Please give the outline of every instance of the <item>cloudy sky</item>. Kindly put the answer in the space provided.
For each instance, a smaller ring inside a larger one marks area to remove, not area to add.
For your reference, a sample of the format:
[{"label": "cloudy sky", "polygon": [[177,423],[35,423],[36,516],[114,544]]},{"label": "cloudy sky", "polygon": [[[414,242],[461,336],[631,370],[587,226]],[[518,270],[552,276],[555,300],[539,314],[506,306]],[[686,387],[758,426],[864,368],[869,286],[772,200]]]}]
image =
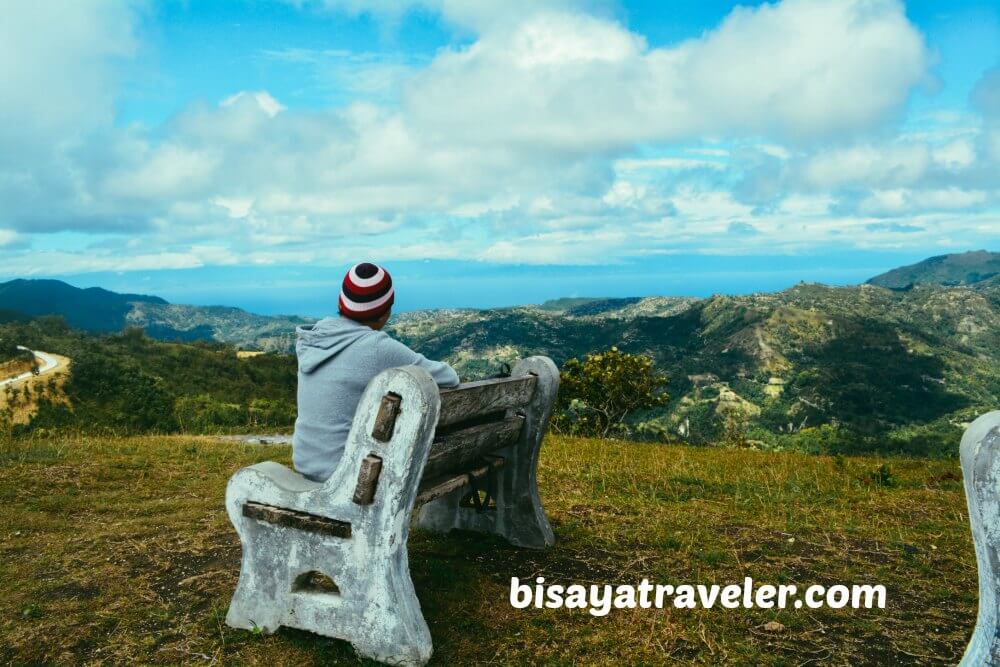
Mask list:
[{"label": "cloudy sky", "polygon": [[338,0],[153,2],[0,1],[0,277],[56,276],[78,285],[158,293],[176,301],[230,303],[261,311],[321,313],[346,264],[369,258],[394,268],[403,307],[512,304],[568,295],[697,294],[780,288],[803,279],[845,284],[929,255],[1000,247],[1000,9],[994,1],[796,0],[744,5],[708,0],[695,3],[618,0]]}]

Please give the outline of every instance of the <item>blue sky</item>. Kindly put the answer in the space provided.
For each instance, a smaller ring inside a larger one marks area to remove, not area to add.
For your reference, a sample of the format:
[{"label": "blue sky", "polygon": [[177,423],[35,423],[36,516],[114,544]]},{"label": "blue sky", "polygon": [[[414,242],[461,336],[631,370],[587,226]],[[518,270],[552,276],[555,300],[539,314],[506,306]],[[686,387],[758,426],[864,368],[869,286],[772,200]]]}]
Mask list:
[{"label": "blue sky", "polygon": [[927,256],[997,246],[1000,239],[1000,10],[995,2],[896,2],[892,0],[787,0],[775,3],[685,3],[547,0],[353,0],[138,2],[25,3],[5,9],[0,35],[0,278],[57,276],[77,285],[156,293],[178,302],[235,304],[262,312],[320,314],[333,307],[338,280],[352,261],[378,260],[394,271],[403,308],[507,305],[572,295],[706,294],[780,289],[801,280],[846,284]]}]

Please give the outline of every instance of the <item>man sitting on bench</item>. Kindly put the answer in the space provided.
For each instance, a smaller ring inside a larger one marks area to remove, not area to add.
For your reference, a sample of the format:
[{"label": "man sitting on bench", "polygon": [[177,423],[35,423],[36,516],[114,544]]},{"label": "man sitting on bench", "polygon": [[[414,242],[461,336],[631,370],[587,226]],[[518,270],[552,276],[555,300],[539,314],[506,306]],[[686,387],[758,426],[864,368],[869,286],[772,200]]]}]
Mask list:
[{"label": "man sitting on bench", "polygon": [[459,384],[458,374],[446,363],[429,360],[381,331],[389,319],[394,299],[394,290],[389,272],[373,263],[360,263],[351,268],[344,277],[339,302],[339,316],[325,318],[313,325],[297,328],[298,385],[297,392],[298,412],[293,439],[293,463],[296,470],[313,481],[325,481],[335,470],[344,452],[345,444],[359,400],[370,381],[385,370],[402,366],[415,365],[427,370],[440,387],[452,387]]}]

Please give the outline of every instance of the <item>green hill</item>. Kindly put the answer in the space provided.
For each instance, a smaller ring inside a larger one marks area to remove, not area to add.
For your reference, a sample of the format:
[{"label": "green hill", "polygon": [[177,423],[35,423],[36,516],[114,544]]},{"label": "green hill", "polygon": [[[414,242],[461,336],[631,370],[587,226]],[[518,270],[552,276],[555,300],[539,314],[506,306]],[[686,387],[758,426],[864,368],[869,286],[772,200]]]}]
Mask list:
[{"label": "green hill", "polygon": [[868,284],[894,289],[905,289],[920,283],[929,283],[943,285],[970,285],[1000,275],[1000,253],[979,250],[958,254],[952,254],[932,257],[915,264],[894,269],[869,280]]},{"label": "green hill", "polygon": [[429,356],[447,359],[467,378],[482,376],[502,362],[533,354],[546,354],[557,361],[617,346],[627,352],[649,354],[670,376],[671,403],[662,411],[636,416],[635,430],[698,442],[715,442],[734,421],[745,437],[761,446],[816,447],[824,451],[900,450],[915,453],[954,453],[963,422],[1000,403],[1000,279],[993,278],[969,287],[918,286],[904,293],[867,285],[839,288],[804,284],[778,293],[716,297],[673,303],[668,311],[654,299],[628,300],[617,309],[601,308],[598,313],[572,314],[575,309],[597,303],[573,304],[564,311],[531,307],[478,311],[451,311],[400,315],[391,332]]}]

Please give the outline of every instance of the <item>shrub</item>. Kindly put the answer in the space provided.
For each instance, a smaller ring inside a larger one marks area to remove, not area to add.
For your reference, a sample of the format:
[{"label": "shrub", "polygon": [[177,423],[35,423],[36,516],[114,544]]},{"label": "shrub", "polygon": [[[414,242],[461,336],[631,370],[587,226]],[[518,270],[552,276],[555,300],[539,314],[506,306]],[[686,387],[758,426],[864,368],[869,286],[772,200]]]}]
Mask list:
[{"label": "shrub", "polygon": [[624,420],[635,411],[666,404],[670,398],[663,388],[667,382],[667,375],[655,370],[652,357],[621,352],[616,346],[605,352],[587,355],[582,359],[569,359],[562,367],[556,419],[553,424],[555,429],[565,433],[601,437],[612,435],[626,435],[630,432]]},{"label": "shrub", "polygon": [[74,361],[71,374],[65,385],[66,392],[73,402],[73,412],[86,422],[132,433],[176,431],[177,425],[173,412],[173,398],[161,379],[150,375],[134,364],[120,361],[110,354],[82,355]]},{"label": "shrub", "polygon": [[841,454],[851,455],[874,451],[874,444],[871,438],[865,436],[850,428],[837,424],[824,424],[817,426],[804,428],[791,434],[779,436],[779,440],[790,449],[807,453],[836,455]]},{"label": "shrub", "polygon": [[184,396],[177,398],[174,404],[174,415],[181,429],[186,432],[216,432],[223,429],[248,425],[248,410],[242,405],[234,403],[227,403],[217,400],[206,393],[194,396]]},{"label": "shrub", "polygon": [[280,427],[293,425],[297,415],[297,410],[296,406],[285,401],[255,398],[249,404],[249,422],[251,426]]}]

